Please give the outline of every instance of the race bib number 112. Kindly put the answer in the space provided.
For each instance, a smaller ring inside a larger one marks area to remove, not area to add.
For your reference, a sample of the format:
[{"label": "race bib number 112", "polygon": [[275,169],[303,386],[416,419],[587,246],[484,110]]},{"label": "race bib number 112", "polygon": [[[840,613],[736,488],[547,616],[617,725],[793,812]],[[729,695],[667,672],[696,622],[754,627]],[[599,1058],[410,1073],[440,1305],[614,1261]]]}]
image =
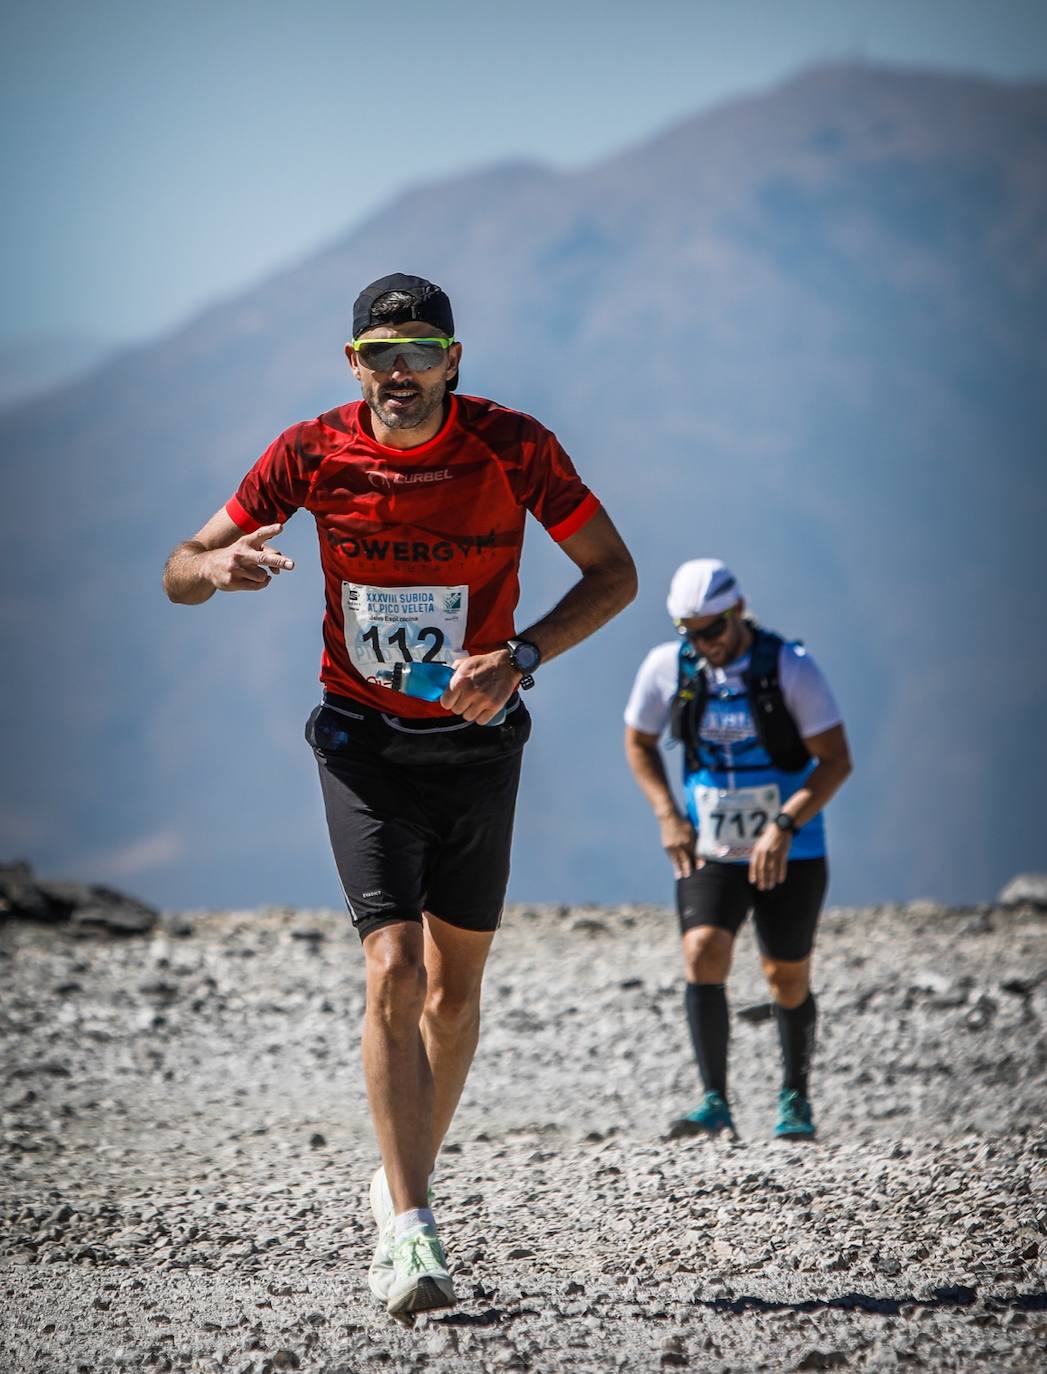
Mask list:
[{"label": "race bib number 112", "polygon": [[468,613],[468,586],[424,586],[389,588],[342,582],[342,593],[345,642],[352,665],[366,678],[372,678],[376,669],[397,663],[436,662],[450,664],[463,652]]}]

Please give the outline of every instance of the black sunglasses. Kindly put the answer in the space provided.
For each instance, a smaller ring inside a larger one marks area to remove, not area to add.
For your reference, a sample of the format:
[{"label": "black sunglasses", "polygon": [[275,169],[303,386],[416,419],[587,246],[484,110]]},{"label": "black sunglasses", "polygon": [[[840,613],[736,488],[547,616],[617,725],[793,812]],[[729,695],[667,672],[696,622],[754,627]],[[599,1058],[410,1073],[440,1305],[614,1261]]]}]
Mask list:
[{"label": "black sunglasses", "polygon": [[707,626],[700,629],[687,629],[681,622],[677,623],[678,632],[690,640],[709,642],[720,638],[727,630],[734,612],[734,608],[730,608],[719,616]]},{"label": "black sunglasses", "polygon": [[407,369],[415,372],[428,371],[440,363],[455,340],[451,338],[429,338],[396,337],[384,339],[368,340],[353,339],[352,346],[361,362],[368,370],[388,371],[393,369],[399,356]]}]

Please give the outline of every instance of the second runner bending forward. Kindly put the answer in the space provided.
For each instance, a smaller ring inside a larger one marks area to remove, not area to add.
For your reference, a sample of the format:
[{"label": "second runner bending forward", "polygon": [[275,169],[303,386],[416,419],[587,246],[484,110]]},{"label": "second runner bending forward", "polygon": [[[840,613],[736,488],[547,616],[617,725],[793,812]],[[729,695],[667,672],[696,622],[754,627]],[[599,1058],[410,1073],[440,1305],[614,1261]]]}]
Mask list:
[{"label": "second runner bending forward", "polygon": [[[696,559],[681,566],[672,581],[667,604],[679,637],[652,650],[641,665],[625,713],[627,762],[660,823],[662,843],[674,869],[686,975],[686,1013],[705,1094],[696,1109],[674,1122],[672,1136],[735,1131],[727,1094],[729,1018],[725,985],[738,929],[752,910],[765,974],[774,1000],[784,1068],[774,1135],[798,1137],[815,1135],[807,1085],[816,1023],[816,1002],[810,986],[811,951],[828,879],[822,810],[852,769],[842,719],[825,678],[800,643],[783,641],[745,614],[745,603],[733,574],[717,559]],[[659,752],[659,738],[669,726],[682,746],[687,815],[679,813]]]}]

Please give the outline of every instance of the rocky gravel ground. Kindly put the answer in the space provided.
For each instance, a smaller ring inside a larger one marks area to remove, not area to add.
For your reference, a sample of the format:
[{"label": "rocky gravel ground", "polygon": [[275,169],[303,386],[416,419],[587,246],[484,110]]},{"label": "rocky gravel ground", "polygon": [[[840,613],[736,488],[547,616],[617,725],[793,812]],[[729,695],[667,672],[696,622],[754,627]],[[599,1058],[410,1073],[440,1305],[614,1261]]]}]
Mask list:
[{"label": "rocky gravel ground", "polygon": [[1044,914],[1036,905],[951,911],[923,904],[830,912],[823,922],[817,970],[822,1019],[814,1097],[821,1138],[813,1146],[770,1141],[778,1054],[749,935],[740,940],[735,976],[732,1067],[740,1142],[666,1141],[667,1124],[698,1098],[685,1027],[674,918],[659,908],[511,908],[494,947],[487,981],[482,1046],[436,1180],[436,1208],[463,1303],[408,1330],[389,1322],[365,1289],[373,1232],[365,1191],[375,1163],[356,1052],[364,989],[358,942],[340,913],[279,910],[188,915],[133,936],[8,919],[0,928],[2,1168],[0,1175],[0,1372],[81,1374],[112,1370],[255,1374],[287,1369],[342,1374],[375,1369],[452,1371],[775,1370],[1043,1370],[1047,1364],[1047,1129],[1044,1124],[1047,1005]]}]

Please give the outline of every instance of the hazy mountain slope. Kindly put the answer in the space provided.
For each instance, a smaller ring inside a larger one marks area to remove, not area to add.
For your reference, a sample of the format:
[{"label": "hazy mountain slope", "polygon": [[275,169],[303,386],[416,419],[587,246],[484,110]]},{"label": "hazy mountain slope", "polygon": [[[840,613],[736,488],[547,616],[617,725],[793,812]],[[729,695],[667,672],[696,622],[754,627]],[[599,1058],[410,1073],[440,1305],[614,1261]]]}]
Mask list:
[{"label": "hazy mountain slope", "polygon": [[54,335],[49,334],[7,338],[0,343],[0,409],[21,403],[36,395],[66,384],[88,370],[97,366],[102,358],[116,350],[113,342],[79,335]]},{"label": "hazy mountain slope", "polygon": [[[664,586],[678,561],[701,552],[729,558],[765,621],[800,635],[829,670],[848,717],[860,769],[832,813],[836,901],[933,894],[956,901],[984,896],[1011,872],[1044,860],[1038,781],[1047,764],[1040,714],[1047,681],[1039,594],[1045,580],[1043,458],[1047,284],[1047,90],[865,67],[831,67],[689,122],[600,166],[568,175],[519,164],[419,189],[325,251],[72,386],[0,419],[9,466],[6,549],[18,573],[1,593],[13,689],[2,740],[12,782],[1,845],[42,865],[116,873],[165,901],[334,900],[315,784],[298,727],[315,697],[320,598],[308,516],[293,522],[283,542],[304,564],[262,597],[217,598],[203,611],[169,607],[158,592],[165,552],[224,501],[261,448],[283,426],[352,394],[340,353],[356,288],[377,274],[399,268],[428,274],[451,290],[465,346],[464,388],[534,412],[557,430],[635,548],[643,582],[638,604],[593,642],[542,671],[520,823],[513,889],[521,897],[626,899],[668,893],[654,829],[620,759],[620,710],[641,653],[667,635]],[[530,535],[521,624],[559,593],[570,569],[536,526]]]}]

